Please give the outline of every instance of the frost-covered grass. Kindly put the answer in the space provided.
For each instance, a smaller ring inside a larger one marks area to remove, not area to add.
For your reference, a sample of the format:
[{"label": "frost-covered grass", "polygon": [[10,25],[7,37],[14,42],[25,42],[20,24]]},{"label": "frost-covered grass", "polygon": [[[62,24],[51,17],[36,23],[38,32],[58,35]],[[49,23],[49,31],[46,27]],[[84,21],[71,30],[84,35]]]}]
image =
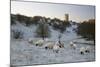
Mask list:
[{"label": "frost-covered grass", "polygon": [[[76,50],[72,49],[69,44],[69,43],[64,42],[64,48],[61,48],[59,53],[54,53],[53,50],[46,50],[42,47],[38,47],[34,45],[30,44],[26,41],[23,40],[19,41],[21,40],[15,41],[17,40],[12,40],[11,45],[11,64],[14,65],[26,65],[39,64],[43,64],[58,63],[72,62],[87,61],[94,61],[95,59],[94,52],[95,54],[94,50],[94,46],[92,45],[81,44],[77,44],[77,46]],[[80,49],[80,47],[87,47],[85,46],[90,46],[92,49],[93,50],[89,53],[87,53],[83,55],[81,55],[79,51]]]},{"label": "frost-covered grass", "polygon": [[[11,37],[11,48],[10,48],[11,53],[10,57],[11,55],[11,65],[28,65],[43,64],[61,63],[77,62],[92,61],[96,60],[95,59],[95,46],[90,44],[94,44],[94,42],[92,41],[87,41],[83,39],[77,39],[81,36],[77,36],[77,35],[73,30],[73,28],[77,27],[75,26],[74,26],[67,28],[65,32],[63,34],[61,39],[64,44],[64,48],[60,48],[58,53],[53,52],[53,50],[52,49],[46,50],[43,46],[39,47],[40,46],[35,46],[35,45],[28,42],[28,39],[31,38],[35,41],[37,38],[34,37],[36,26],[32,25],[28,27],[25,26],[19,23],[15,24],[17,25],[12,25],[11,28],[12,30],[16,30],[17,29],[23,32],[24,34],[23,36],[25,37],[22,39],[16,39],[12,38],[12,34]],[[53,37],[49,38],[50,42],[55,42],[59,39],[57,39],[59,34],[59,32],[55,30],[53,30],[50,26],[51,32],[51,36]],[[83,55],[80,54],[80,48],[83,47],[87,47],[87,46],[91,47],[91,49],[90,53],[86,53]],[[76,42],[81,42],[76,44],[77,46],[77,48],[75,50],[71,48],[69,43],[72,41],[74,40]],[[91,43],[89,44],[83,44],[85,43]],[[66,32],[69,31],[71,32]]]}]

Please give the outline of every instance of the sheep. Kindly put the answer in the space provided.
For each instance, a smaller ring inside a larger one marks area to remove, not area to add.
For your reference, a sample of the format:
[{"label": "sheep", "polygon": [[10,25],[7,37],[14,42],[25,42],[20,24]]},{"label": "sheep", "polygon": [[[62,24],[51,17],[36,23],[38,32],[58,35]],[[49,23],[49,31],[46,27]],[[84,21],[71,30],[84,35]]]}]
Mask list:
[{"label": "sheep", "polygon": [[42,46],[44,44],[44,40],[39,40],[34,43],[36,46]]},{"label": "sheep", "polygon": [[[41,40],[37,40],[37,41],[32,38],[29,38],[28,41],[30,44],[33,44],[37,46],[42,46],[44,42],[44,40],[40,39]],[[35,43],[35,41],[36,41],[36,42]]]},{"label": "sheep", "polygon": [[85,51],[86,53],[90,53],[91,47],[87,46],[85,49]]},{"label": "sheep", "polygon": [[90,53],[91,47],[87,46],[88,47],[82,47],[80,48],[80,52],[81,54]]},{"label": "sheep", "polygon": [[60,47],[58,45],[54,45],[53,47],[53,51],[57,53],[58,53]]},{"label": "sheep", "polygon": [[64,43],[63,43],[59,41],[58,40],[55,44],[59,46],[61,48],[65,47],[64,46]]},{"label": "sheep", "polygon": [[52,42],[46,43],[44,47],[46,49],[52,49],[54,53],[55,52],[58,53],[59,49],[65,46],[62,46],[65,44],[60,44],[58,41],[54,43]]},{"label": "sheep", "polygon": [[80,50],[80,54],[84,54],[85,52],[85,47],[81,47]]},{"label": "sheep", "polygon": [[57,53],[58,53],[59,49],[64,47],[64,44],[59,41],[56,41],[53,47],[53,51]]},{"label": "sheep", "polygon": [[77,47],[75,43],[71,42],[70,43],[71,48],[76,49],[76,47]]},{"label": "sheep", "polygon": [[57,42],[56,43],[50,42],[45,45],[45,49],[52,49],[54,53],[55,52],[58,53],[60,47],[59,46]]},{"label": "sheep", "polygon": [[45,48],[46,49],[53,49],[54,43],[48,42],[50,43],[46,43]]},{"label": "sheep", "polygon": [[64,48],[64,43],[62,43],[58,46],[61,48]]}]

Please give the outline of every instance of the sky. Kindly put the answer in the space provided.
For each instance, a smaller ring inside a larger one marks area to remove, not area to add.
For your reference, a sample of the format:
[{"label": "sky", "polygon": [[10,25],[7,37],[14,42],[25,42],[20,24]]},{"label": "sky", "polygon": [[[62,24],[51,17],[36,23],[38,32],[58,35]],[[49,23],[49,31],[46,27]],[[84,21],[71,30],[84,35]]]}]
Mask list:
[{"label": "sky", "polygon": [[14,14],[20,14],[33,17],[34,16],[38,16],[36,15],[41,16],[43,16],[53,18],[58,18],[62,20],[64,20],[65,14],[69,14],[69,20],[76,21],[77,22],[81,22],[87,20],[96,18],[95,17],[95,6],[91,5],[93,6],[87,5],[80,5],[66,4],[60,4],[48,3],[34,2],[28,2],[22,1],[24,2],[20,1],[11,1],[11,13]]}]

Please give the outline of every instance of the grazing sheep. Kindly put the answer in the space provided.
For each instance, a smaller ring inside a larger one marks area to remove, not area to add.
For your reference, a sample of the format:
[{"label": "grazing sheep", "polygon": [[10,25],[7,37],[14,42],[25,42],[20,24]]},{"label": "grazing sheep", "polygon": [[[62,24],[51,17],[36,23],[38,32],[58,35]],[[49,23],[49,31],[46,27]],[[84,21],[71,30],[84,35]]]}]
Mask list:
[{"label": "grazing sheep", "polygon": [[65,47],[64,46],[64,43],[63,43],[59,41],[58,41],[54,44],[57,45],[61,48]]},{"label": "grazing sheep", "polygon": [[53,51],[57,53],[58,53],[60,47],[58,45],[54,45],[53,47]]},{"label": "grazing sheep", "polygon": [[61,48],[64,48],[64,43],[62,43],[58,46]]},{"label": "grazing sheep", "polygon": [[77,45],[72,42],[70,42],[70,44],[71,48],[76,49],[77,46],[75,46]]},{"label": "grazing sheep", "polygon": [[87,46],[85,49],[85,51],[86,53],[90,53],[91,47]]},{"label": "grazing sheep", "polygon": [[51,49],[55,52],[58,53],[59,49],[65,46],[62,46],[65,44],[59,44],[58,40],[57,42],[53,43],[53,42],[46,43],[45,48],[46,49]]},{"label": "grazing sheep", "polygon": [[36,41],[35,43],[35,40],[33,38],[29,38],[28,41],[30,44],[35,44],[37,46],[42,46],[44,42],[45,41],[41,39]]},{"label": "grazing sheep", "polygon": [[42,46],[44,44],[44,40],[39,40],[34,43],[36,46]]},{"label": "grazing sheep", "polygon": [[81,47],[80,50],[80,54],[84,54],[85,52],[85,47]]},{"label": "grazing sheep", "polygon": [[88,46],[86,47],[82,47],[80,48],[80,52],[81,54],[90,53],[91,49],[92,48]]},{"label": "grazing sheep", "polygon": [[54,43],[48,42],[50,43],[46,43],[45,48],[46,49],[53,49]]}]

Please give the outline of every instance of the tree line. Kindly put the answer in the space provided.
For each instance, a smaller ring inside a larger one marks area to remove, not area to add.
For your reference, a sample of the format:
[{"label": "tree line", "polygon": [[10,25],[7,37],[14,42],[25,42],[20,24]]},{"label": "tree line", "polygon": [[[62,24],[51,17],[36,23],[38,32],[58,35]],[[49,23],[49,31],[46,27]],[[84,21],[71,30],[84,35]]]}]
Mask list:
[{"label": "tree line", "polygon": [[82,23],[79,23],[78,27],[77,34],[82,36],[84,38],[88,40],[95,40],[95,19],[91,19],[87,21],[83,21]]}]

